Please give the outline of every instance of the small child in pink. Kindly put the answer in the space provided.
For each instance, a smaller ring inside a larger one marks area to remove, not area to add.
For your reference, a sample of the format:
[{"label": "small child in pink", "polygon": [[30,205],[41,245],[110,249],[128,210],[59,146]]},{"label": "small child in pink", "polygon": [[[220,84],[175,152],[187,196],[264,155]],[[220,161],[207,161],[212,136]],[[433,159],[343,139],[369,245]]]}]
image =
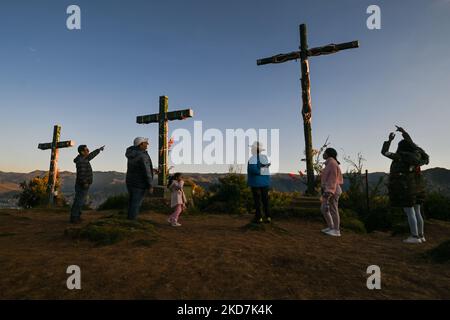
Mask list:
[{"label": "small child in pink", "polygon": [[343,177],[339,165],[340,164],[337,158],[337,153],[335,149],[331,148],[327,148],[322,156],[326,160],[325,167],[322,172],[321,177],[322,196],[321,198],[322,202],[321,206],[321,210],[327,224],[327,227],[321,231],[327,235],[339,237],[341,236],[340,227],[340,218],[338,206],[339,198],[342,193],[341,185],[343,184]]},{"label": "small child in pink", "polygon": [[168,187],[171,192],[171,207],[174,208],[174,212],[169,216],[168,221],[172,226],[177,227],[182,226],[178,221],[180,215],[186,208],[186,199],[183,188],[184,184],[181,173],[175,173],[171,180]]}]

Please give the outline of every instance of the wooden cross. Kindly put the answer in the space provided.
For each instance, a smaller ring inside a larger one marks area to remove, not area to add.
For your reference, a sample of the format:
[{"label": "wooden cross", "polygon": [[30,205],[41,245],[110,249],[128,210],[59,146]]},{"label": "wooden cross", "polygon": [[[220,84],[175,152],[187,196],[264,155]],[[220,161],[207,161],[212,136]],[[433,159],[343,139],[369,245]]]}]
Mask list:
[{"label": "wooden cross", "polygon": [[55,124],[53,134],[53,139],[51,143],[39,143],[38,148],[42,150],[46,150],[51,149],[51,155],[47,189],[49,194],[49,204],[52,205],[54,204],[56,181],[57,183],[57,174],[58,168],[57,168],[59,153],[59,148],[65,148],[74,146],[75,142],[71,140],[67,141],[59,141],[60,139],[61,126]]},{"label": "wooden cross", "polygon": [[355,48],[359,48],[359,42],[355,41],[338,44],[331,44],[324,46],[309,49],[307,41],[307,31],[305,23],[299,26],[300,36],[300,51],[296,51],[285,54],[280,54],[270,57],[257,60],[257,65],[262,65],[274,63],[282,63],[287,61],[300,59],[301,63],[301,72],[302,76],[301,81],[303,106],[302,107],[302,112],[304,127],[306,160],[307,170],[307,194],[312,195],[316,194],[313,163],[312,144],[311,119],[312,111],[310,91],[309,62],[308,57],[335,53],[342,50]]},{"label": "wooden cross", "polygon": [[158,164],[158,186],[166,186],[167,182],[168,152],[168,121],[179,120],[183,120],[187,118],[193,117],[194,114],[192,109],[179,110],[168,112],[168,96],[159,96],[159,113],[141,116],[137,116],[136,122],[140,124],[159,123],[159,143],[158,147],[159,151]]}]

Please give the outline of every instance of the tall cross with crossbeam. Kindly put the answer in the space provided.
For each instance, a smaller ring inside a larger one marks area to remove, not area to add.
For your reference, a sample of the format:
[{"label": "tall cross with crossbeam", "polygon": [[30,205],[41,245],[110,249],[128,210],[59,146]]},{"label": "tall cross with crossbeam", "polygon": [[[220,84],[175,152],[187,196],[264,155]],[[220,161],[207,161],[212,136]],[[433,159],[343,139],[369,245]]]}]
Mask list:
[{"label": "tall cross with crossbeam", "polygon": [[187,118],[193,117],[194,113],[192,109],[187,109],[168,112],[168,96],[159,96],[159,113],[141,116],[137,116],[136,122],[139,124],[159,123],[159,143],[158,147],[159,151],[158,162],[158,186],[166,186],[167,182],[168,169],[168,122],[175,120],[183,120]]},{"label": "tall cross with crossbeam", "polygon": [[55,124],[53,132],[53,139],[51,143],[42,143],[38,144],[38,148],[42,150],[46,150],[51,149],[51,155],[48,182],[47,190],[49,194],[49,204],[52,205],[54,204],[56,181],[57,183],[57,170],[58,172],[57,164],[58,166],[59,149],[71,147],[75,145],[75,142],[71,140],[67,141],[59,141],[60,139],[61,126]]},{"label": "tall cross with crossbeam", "polygon": [[325,46],[308,49],[307,32],[305,23],[299,26],[300,36],[300,51],[296,51],[285,54],[280,54],[270,57],[257,60],[257,65],[262,65],[274,63],[282,63],[287,61],[300,59],[301,63],[301,72],[302,76],[301,80],[302,96],[303,105],[302,106],[302,113],[304,125],[305,145],[307,172],[307,192],[310,196],[316,194],[315,186],[312,145],[311,119],[312,111],[310,89],[309,63],[308,57],[335,53],[342,50],[355,48],[359,48],[359,42],[355,41],[338,44],[330,44]]}]

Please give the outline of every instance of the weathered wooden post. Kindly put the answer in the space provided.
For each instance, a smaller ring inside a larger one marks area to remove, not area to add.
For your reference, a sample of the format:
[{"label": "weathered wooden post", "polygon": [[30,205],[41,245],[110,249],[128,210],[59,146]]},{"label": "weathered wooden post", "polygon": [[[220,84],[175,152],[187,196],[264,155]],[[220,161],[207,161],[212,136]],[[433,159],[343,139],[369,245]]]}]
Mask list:
[{"label": "weathered wooden post", "polygon": [[159,134],[158,157],[158,187],[154,188],[154,196],[163,196],[167,184],[168,166],[168,122],[175,120],[183,120],[187,118],[193,117],[194,113],[192,109],[179,110],[168,112],[168,96],[159,96],[159,113],[141,116],[137,116],[136,122],[139,124],[159,123]]},{"label": "weathered wooden post", "polygon": [[56,195],[55,190],[57,182],[58,165],[59,151],[60,148],[65,148],[74,146],[75,142],[71,140],[65,141],[60,142],[61,126],[55,124],[53,132],[53,138],[51,143],[42,143],[38,145],[38,149],[45,150],[51,149],[51,155],[49,172],[48,176],[48,180],[47,191],[49,195],[49,205],[54,205],[54,199]]},{"label": "weathered wooden post", "polygon": [[257,60],[257,65],[262,65],[274,63],[282,63],[287,61],[300,59],[301,65],[301,73],[302,109],[302,113],[304,128],[307,175],[307,194],[312,195],[316,194],[315,185],[315,180],[313,164],[312,145],[312,127],[311,123],[312,119],[312,108],[310,90],[309,63],[308,57],[330,54],[343,50],[359,47],[359,41],[337,44],[330,44],[322,47],[318,47],[310,49],[308,48],[307,33],[307,29],[305,24],[301,24],[299,27],[300,39],[300,51],[296,51],[285,54],[280,54],[270,57]]},{"label": "weathered wooden post", "polygon": [[302,101],[303,102],[302,109],[302,114],[304,127],[305,147],[305,153],[307,172],[307,193],[311,195],[315,194],[315,186],[314,182],[315,177],[313,165],[312,134],[311,121],[312,111],[310,89],[309,65],[307,49],[308,49],[306,24],[302,24],[300,27],[300,47],[301,69],[302,78],[301,79]]}]

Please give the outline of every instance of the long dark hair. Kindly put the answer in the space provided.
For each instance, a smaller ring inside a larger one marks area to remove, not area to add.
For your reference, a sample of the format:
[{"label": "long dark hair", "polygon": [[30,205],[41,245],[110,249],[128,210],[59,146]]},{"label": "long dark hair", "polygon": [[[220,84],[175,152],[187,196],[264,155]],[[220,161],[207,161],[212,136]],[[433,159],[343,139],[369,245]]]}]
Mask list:
[{"label": "long dark hair", "polygon": [[171,187],[170,186],[174,180],[176,180],[183,175],[179,172],[176,173],[169,177],[168,182],[168,183],[167,187]]},{"label": "long dark hair", "polygon": [[333,148],[327,148],[324,152],[327,156],[333,158],[340,166],[340,162],[337,159],[337,151]]},{"label": "long dark hair", "polygon": [[416,150],[417,148],[417,146],[413,143],[407,140],[403,139],[398,143],[398,147],[397,152],[412,152]]}]

